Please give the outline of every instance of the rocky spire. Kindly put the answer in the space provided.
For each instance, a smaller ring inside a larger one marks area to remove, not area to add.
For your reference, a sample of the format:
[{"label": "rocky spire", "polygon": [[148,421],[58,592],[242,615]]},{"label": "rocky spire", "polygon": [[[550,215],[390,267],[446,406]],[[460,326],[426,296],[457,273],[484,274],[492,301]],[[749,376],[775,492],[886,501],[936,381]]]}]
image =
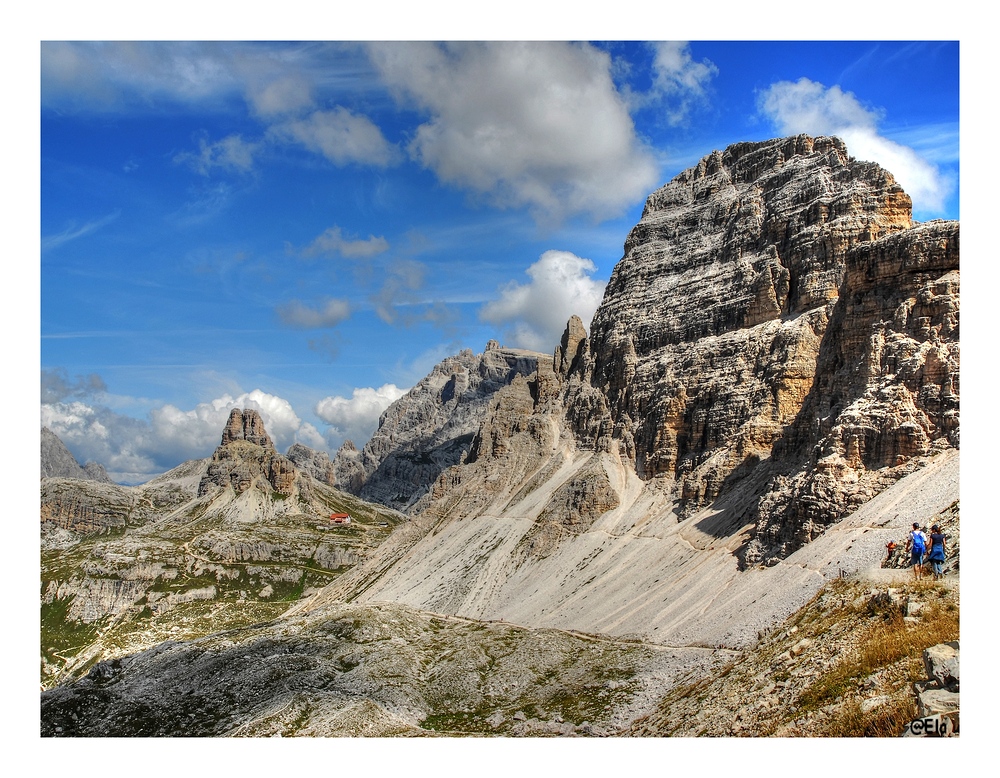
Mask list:
[{"label": "rocky spire", "polygon": [[[258,412],[251,409],[232,409],[224,430],[220,445],[213,454],[208,470],[199,485],[199,496],[207,494],[217,487],[225,488],[230,485],[238,495],[254,486],[264,492],[272,491],[286,495],[292,492],[298,472],[291,460],[277,452]],[[260,448],[253,449],[243,446],[233,445],[241,442],[249,443]]]},{"label": "rocky spire", "polygon": [[220,445],[224,446],[235,440],[243,440],[267,448],[275,448],[265,429],[263,421],[258,411],[251,409],[242,410],[234,407],[231,412],[222,436]]},{"label": "rocky spire", "polygon": [[560,343],[555,352],[553,361],[556,372],[565,378],[578,365],[580,357],[586,348],[587,333],[581,319],[574,314],[568,322]]}]

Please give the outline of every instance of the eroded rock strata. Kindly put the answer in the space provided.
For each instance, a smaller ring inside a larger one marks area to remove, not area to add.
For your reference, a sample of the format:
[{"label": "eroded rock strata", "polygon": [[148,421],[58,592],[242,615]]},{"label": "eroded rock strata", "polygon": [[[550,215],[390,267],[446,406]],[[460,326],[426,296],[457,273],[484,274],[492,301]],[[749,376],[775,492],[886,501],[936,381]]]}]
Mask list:
[{"label": "eroded rock strata", "polygon": [[527,351],[503,348],[495,341],[490,341],[480,356],[467,349],[442,361],[423,379],[383,414],[376,432],[359,453],[352,442],[346,442],[333,460],[339,487],[370,500],[401,510],[410,510],[425,495],[440,473],[461,461],[468,451],[490,401],[498,390],[516,379],[536,372],[540,355]]},{"label": "eroded rock strata", "polygon": [[916,459],[958,444],[959,312],[959,223],[912,224],[909,198],[885,169],[851,158],[840,139],[797,137],[759,143],[743,143],[715,152],[650,196],[640,222],[630,233],[588,337],[572,322],[556,357],[566,373],[565,343],[585,344],[573,357],[580,386],[566,388],[567,416],[581,445],[620,453],[642,479],[668,481],[680,502],[682,515],[712,503],[762,464],[775,472],[750,516],[756,523],[754,538],[744,553],[747,562],[769,562],[792,551],[916,465]]},{"label": "eroded rock strata", "polygon": [[[738,551],[742,564],[774,564],[935,453],[959,444],[959,226],[957,222],[912,223],[910,199],[887,171],[872,163],[857,161],[838,138],[798,136],[757,143],[741,143],[711,154],[650,196],[639,224],[631,231],[588,335],[579,318],[572,318],[551,362],[539,358],[535,372],[497,390],[462,467],[444,473],[418,508],[429,507],[434,515],[472,516],[496,499],[557,472],[568,451],[606,455],[651,487],[672,496],[680,519],[707,508],[750,479],[752,495],[729,507],[723,533],[751,523],[754,529]],[[568,509],[581,490],[567,487],[544,512],[547,517]]]}]

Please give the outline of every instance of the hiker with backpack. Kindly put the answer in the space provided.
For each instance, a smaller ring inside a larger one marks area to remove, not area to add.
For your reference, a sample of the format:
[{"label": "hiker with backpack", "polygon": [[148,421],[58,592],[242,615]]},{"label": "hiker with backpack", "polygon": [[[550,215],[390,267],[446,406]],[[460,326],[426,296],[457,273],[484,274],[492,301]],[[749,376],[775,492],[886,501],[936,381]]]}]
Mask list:
[{"label": "hiker with backpack", "polygon": [[920,580],[922,571],[923,556],[926,550],[927,542],[926,535],[921,531],[918,523],[914,522],[911,531],[908,536],[906,547],[911,554],[911,564],[914,569],[915,580]]},{"label": "hiker with backpack", "polygon": [[934,579],[937,580],[944,576],[942,566],[945,559],[945,550],[946,536],[941,531],[939,525],[933,525],[931,528],[930,540],[931,548],[928,559],[931,563]]}]

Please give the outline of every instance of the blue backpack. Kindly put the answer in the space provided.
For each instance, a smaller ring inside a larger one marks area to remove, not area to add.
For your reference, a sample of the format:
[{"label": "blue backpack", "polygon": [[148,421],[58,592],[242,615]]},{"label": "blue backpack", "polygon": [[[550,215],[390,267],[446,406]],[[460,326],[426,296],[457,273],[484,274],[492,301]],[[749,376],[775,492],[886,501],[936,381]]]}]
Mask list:
[{"label": "blue backpack", "polygon": [[913,553],[922,555],[926,550],[923,533],[917,531],[911,532],[912,542],[912,549]]}]

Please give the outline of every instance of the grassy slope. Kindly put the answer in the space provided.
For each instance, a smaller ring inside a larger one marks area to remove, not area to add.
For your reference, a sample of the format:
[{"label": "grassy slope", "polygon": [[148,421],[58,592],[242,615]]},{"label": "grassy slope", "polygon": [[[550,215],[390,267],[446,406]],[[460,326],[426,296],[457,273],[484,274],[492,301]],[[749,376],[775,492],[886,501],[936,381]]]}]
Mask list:
[{"label": "grassy slope", "polygon": [[[251,495],[256,518],[249,522],[240,520],[240,504],[219,511],[218,504],[186,494],[186,503],[175,500],[160,511],[124,515],[122,525],[85,536],[77,542],[43,550],[41,557],[41,680],[44,688],[80,675],[98,661],[148,648],[166,639],[191,639],[276,618],[303,596],[322,587],[372,552],[402,519],[398,514],[314,482],[308,491],[309,498]],[[349,512],[354,518],[353,525],[328,529],[327,516],[333,512]],[[135,487],[137,504],[147,501],[142,487]],[[163,492],[163,477],[151,486]]]}]

